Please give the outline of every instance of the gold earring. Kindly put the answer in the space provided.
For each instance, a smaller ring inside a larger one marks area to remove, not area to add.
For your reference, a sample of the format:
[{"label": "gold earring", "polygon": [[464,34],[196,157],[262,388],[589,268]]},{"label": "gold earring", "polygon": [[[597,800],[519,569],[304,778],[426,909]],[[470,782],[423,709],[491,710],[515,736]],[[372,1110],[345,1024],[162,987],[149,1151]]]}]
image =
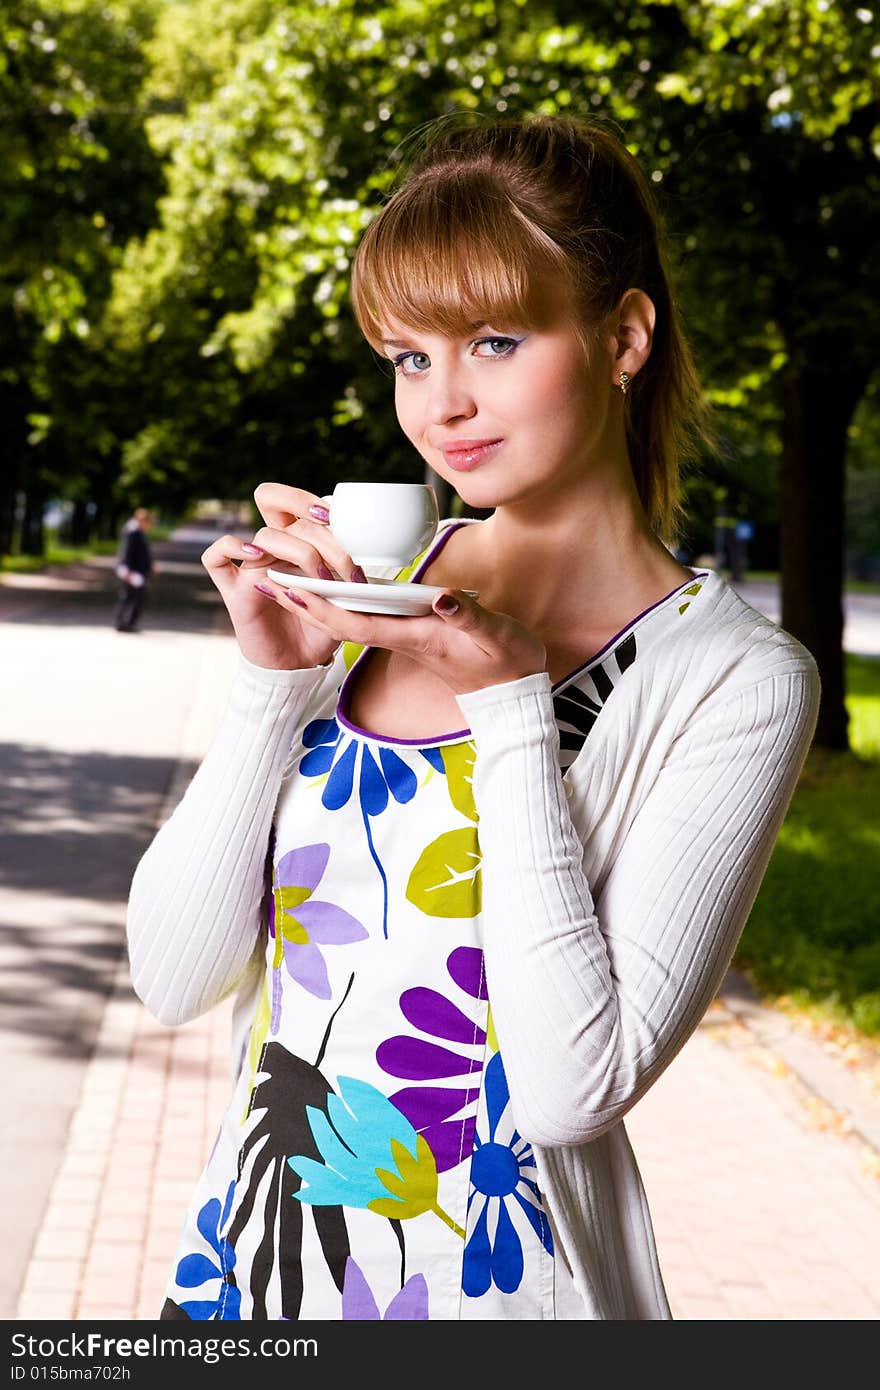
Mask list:
[{"label": "gold earring", "polygon": [[629,373],[622,371],[619,378],[619,388],[623,396],[626,396],[629,383],[631,379]]}]

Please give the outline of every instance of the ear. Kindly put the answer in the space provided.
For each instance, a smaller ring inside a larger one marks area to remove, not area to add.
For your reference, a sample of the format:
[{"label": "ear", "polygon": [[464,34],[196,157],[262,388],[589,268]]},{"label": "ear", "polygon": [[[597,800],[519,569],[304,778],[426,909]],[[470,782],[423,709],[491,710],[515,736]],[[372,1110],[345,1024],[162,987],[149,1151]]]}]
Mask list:
[{"label": "ear", "polygon": [[621,371],[627,371],[631,378],[635,376],[650,355],[656,318],[656,311],[653,302],[645,292],[635,287],[625,292],[611,318],[613,365],[615,385]]}]

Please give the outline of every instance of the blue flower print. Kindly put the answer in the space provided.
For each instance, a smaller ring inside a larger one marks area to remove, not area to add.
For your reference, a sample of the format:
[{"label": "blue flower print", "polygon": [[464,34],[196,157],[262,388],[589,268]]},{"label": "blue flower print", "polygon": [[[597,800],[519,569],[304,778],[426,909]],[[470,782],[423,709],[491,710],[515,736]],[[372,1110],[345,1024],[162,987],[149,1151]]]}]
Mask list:
[{"label": "blue flower print", "polygon": [[[369,850],[380,876],[383,889],[383,935],[388,936],[388,888],[386,875],[375,848],[371,830],[371,819],[380,816],[389,804],[389,793],[399,805],[412,800],[418,789],[418,779],[410,766],[391,748],[381,746],[377,749],[378,763],[373,749],[359,740],[344,733],[336,718],[312,721],[303,732],[303,744],[308,750],[300,760],[299,771],[310,778],[327,774],[321,800],[327,810],[338,810],[348,804],[356,786]],[[434,748],[418,749],[435,771],[443,771],[443,765]]]},{"label": "blue flower print", "polygon": [[[552,1255],[553,1243],[548,1221],[542,1209],[539,1189],[534,1179],[535,1165],[531,1145],[522,1139],[510,1120],[508,1087],[500,1054],[495,1052],[485,1069],[485,1091],[489,1136],[485,1143],[477,1132],[471,1164],[469,1210],[481,1203],[482,1207],[472,1232],[466,1243],[462,1279],[463,1292],[469,1297],[480,1297],[494,1284],[502,1293],[514,1293],[519,1287],[524,1273],[524,1260],[520,1236],[511,1218],[509,1203],[515,1203],[521,1209],[545,1250]],[[489,1212],[494,1212],[494,1238],[489,1235]],[[501,1136],[503,1131],[511,1136],[505,1141]]]},{"label": "blue flower print", "polygon": [[228,1218],[235,1186],[234,1180],[229,1186],[222,1210],[218,1199],[212,1198],[199,1211],[197,1222],[198,1229],[217,1256],[217,1263],[202,1253],[193,1253],[182,1258],[177,1266],[176,1281],[179,1287],[194,1289],[215,1280],[220,1279],[219,1289],[212,1299],[183,1301],[179,1307],[193,1320],[240,1320],[241,1295],[232,1274],[236,1258],[234,1249],[230,1243],[219,1235]]}]

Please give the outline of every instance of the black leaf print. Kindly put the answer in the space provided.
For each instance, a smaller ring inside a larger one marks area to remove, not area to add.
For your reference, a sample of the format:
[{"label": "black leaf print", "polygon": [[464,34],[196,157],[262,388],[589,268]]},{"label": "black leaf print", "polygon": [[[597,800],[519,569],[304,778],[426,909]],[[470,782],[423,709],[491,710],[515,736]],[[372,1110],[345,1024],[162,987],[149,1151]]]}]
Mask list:
[{"label": "black leaf print", "polygon": [[[239,1153],[238,1175],[240,1180],[250,1153],[256,1152],[245,1191],[226,1237],[233,1247],[251,1218],[258,1190],[267,1172],[272,1172],[265,1208],[263,1235],[251,1267],[250,1282],[254,1320],[267,1320],[266,1296],[274,1265],[275,1251],[274,1231],[276,1215],[279,1222],[278,1252],[282,1318],[298,1320],[303,1298],[302,1243],[304,1210],[295,1197],[302,1181],[286,1161],[291,1154],[306,1155],[319,1161],[323,1159],[315,1144],[306,1110],[307,1106],[327,1111],[327,1098],[334,1091],[319,1070],[274,1041],[264,1046],[257,1072],[265,1076],[253,1089],[248,1117],[262,1110],[260,1122],[248,1133]],[[339,1206],[314,1208],[315,1227],[329,1271],[340,1293],[343,1287],[345,1266],[350,1249],[343,1209]]]},{"label": "black leaf print", "polygon": [[632,633],[615,648],[613,655],[621,674],[635,661],[636,651],[636,634]]},{"label": "black leaf print", "polygon": [[[629,633],[602,662],[597,662],[586,671],[582,671],[567,685],[553,696],[553,704],[559,735],[559,761],[561,771],[565,772],[575,760],[614,688],[613,670],[615,676],[624,672],[633,664],[637,653],[636,633]],[[597,698],[590,697],[576,681],[592,682]]]}]

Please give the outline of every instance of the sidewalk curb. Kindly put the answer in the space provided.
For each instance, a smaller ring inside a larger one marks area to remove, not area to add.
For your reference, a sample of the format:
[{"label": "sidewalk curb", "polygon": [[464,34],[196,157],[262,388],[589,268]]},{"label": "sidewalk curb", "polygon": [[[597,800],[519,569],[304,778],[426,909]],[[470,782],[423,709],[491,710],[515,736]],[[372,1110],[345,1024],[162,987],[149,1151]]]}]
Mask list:
[{"label": "sidewalk curb", "polygon": [[799,1031],[781,1011],[762,1003],[760,994],[742,973],[731,966],[716,999],[728,1013],[751,1033],[757,1043],[780,1060],[806,1089],[834,1111],[845,1123],[847,1130],[880,1156],[880,1096],[874,1096],[867,1085],[857,1076],[849,1073],[844,1063],[830,1056],[820,1042]]}]

